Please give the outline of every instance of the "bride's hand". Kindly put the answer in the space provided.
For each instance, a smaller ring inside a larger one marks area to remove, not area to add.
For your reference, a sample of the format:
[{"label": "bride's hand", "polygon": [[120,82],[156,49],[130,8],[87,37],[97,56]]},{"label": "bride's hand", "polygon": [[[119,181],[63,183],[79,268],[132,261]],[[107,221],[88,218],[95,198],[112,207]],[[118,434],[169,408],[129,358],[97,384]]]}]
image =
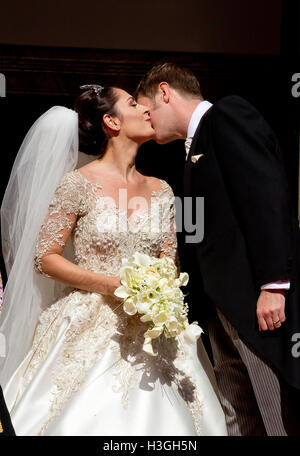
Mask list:
[{"label": "bride's hand", "polygon": [[112,296],[117,300],[121,302],[123,299],[118,297],[114,295],[114,292],[120,285],[121,287],[120,276],[112,276],[114,277],[109,277],[109,278],[106,289],[106,294]]}]

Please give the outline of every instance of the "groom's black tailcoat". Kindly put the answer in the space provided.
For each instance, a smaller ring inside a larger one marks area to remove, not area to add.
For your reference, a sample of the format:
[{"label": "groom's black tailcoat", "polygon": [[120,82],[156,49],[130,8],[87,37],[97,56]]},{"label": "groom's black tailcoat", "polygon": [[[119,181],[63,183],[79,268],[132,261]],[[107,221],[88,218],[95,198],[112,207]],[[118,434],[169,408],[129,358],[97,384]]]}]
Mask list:
[{"label": "groom's black tailcoat", "polygon": [[[201,242],[185,244],[184,250],[197,269],[190,272],[197,285],[202,287],[203,299],[194,300],[192,312],[201,325],[202,316],[206,314],[208,302],[219,309],[237,330],[241,338],[245,340],[280,372],[285,380],[292,386],[300,389],[300,343],[300,331],[299,272],[300,268],[299,229],[297,218],[291,206],[289,190],[280,154],[278,142],[272,130],[257,110],[245,100],[237,96],[228,96],[215,103],[203,116],[195,134],[185,167],[184,182],[184,196],[204,197],[204,237]],[[291,289],[286,294],[286,320],[278,330],[259,332],[257,321],[256,308],[261,286],[279,280],[291,280]],[[203,154],[195,164],[191,160],[191,155]],[[193,214],[197,205],[193,204]]]},{"label": "groom's black tailcoat", "polygon": [[3,395],[2,389],[0,385],[0,437],[5,436],[14,436],[15,432],[12,425],[8,410],[7,409]]}]

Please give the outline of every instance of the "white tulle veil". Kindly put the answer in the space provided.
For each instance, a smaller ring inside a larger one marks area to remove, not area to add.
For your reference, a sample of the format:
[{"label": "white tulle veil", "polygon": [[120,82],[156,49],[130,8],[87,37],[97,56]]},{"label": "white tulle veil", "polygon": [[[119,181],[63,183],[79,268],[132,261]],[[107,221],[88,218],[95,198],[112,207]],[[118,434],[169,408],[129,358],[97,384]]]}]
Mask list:
[{"label": "white tulle veil", "polygon": [[1,210],[1,230],[3,255],[8,278],[4,291],[3,310],[0,316],[0,332],[2,343],[6,342],[0,358],[0,384],[4,387],[14,371],[26,355],[31,346],[35,328],[41,311],[53,301],[58,291],[56,282],[37,273],[34,268],[35,245],[40,228],[46,216],[49,204],[57,187],[65,173],[75,169],[78,159],[78,116],[75,111],[61,106],[54,106],[41,116],[33,125],[27,134],[16,157],[2,203]]}]

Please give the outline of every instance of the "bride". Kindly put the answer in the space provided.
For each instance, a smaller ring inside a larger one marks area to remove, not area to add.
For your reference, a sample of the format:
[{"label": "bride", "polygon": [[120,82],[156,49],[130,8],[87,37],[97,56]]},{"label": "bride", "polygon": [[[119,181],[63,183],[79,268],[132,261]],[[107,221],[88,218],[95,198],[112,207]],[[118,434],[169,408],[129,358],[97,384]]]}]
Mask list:
[{"label": "bride", "polygon": [[[201,328],[194,322],[180,335],[177,347],[173,344],[166,350],[162,340],[157,346],[158,356],[152,356],[142,350],[147,323],[142,323],[137,315],[129,316],[123,310],[114,292],[120,285],[119,271],[123,258],[128,258],[136,251],[157,257],[168,255],[175,261],[179,272],[176,233],[174,226],[174,193],[166,181],[141,174],[134,165],[139,145],[152,138],[154,133],[147,108],[139,104],[125,91],[117,88],[89,85],[75,102],[75,111],[62,107],[53,107],[37,120],[25,138],[15,162],[1,208],[3,252],[8,275],[1,318],[0,332],[6,336],[6,357],[1,359],[0,380],[17,435],[166,436],[227,435],[224,414],[214,389],[209,362],[200,338]],[[80,151],[97,155],[96,159],[78,169],[78,137]],[[154,218],[160,221],[160,230],[150,230]]]}]

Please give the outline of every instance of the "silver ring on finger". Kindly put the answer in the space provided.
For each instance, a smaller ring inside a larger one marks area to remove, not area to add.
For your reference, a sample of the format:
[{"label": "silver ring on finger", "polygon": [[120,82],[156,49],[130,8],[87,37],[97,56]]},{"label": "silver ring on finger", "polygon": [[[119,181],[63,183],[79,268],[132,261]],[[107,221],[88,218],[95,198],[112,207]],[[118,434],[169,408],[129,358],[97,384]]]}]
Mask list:
[{"label": "silver ring on finger", "polygon": [[281,326],[281,322],[280,319],[275,322],[273,322],[274,326],[276,325],[276,327],[280,327]]}]

